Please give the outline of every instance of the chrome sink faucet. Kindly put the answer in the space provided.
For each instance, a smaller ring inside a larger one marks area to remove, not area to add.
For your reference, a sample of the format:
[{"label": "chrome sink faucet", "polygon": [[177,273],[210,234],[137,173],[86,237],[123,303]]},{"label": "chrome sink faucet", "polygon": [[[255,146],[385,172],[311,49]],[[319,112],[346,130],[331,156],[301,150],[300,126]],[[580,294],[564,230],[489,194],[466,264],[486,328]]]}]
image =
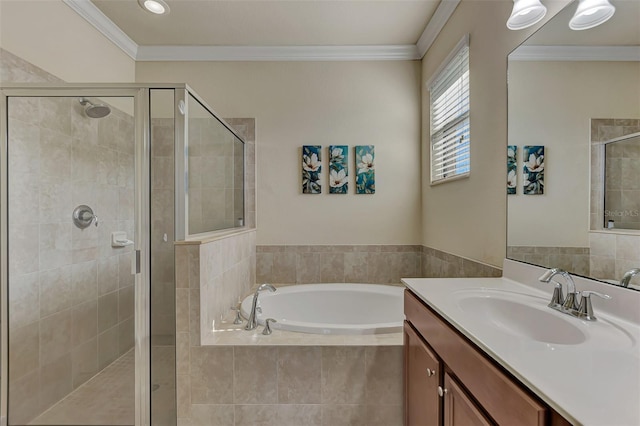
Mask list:
[{"label": "chrome sink faucet", "polygon": [[640,268],[633,268],[627,271],[626,271],[623,277],[620,281],[620,285],[624,287],[628,287],[631,279],[636,275],[640,273]]},{"label": "chrome sink faucet", "polygon": [[[578,293],[574,282],[571,276],[568,272],[558,268],[552,268],[543,274],[538,280],[542,282],[551,282],[555,284],[554,292],[551,301],[548,306],[563,313],[567,314],[589,321],[594,321],[596,320],[591,301],[591,296],[595,295],[604,299],[612,299],[609,295],[604,294],[593,291],[583,291]],[[567,297],[564,298],[562,292],[562,284],[551,279],[557,275],[561,275],[565,280],[567,284]],[[577,295],[581,295],[579,305],[577,302]]]},{"label": "chrome sink faucet", "polygon": [[[555,309],[562,310],[574,310],[578,308],[576,300],[576,286],[571,276],[568,272],[558,268],[552,268],[545,272],[539,279],[539,281],[547,283],[551,282],[555,284],[554,292],[551,301],[548,306]],[[566,299],[563,295],[562,290],[562,284],[552,280],[555,275],[560,275],[564,278],[567,285],[567,294]]]},{"label": "chrome sink faucet", "polygon": [[258,324],[256,315],[258,298],[260,292],[264,290],[268,290],[275,293],[276,289],[273,285],[266,283],[260,285],[254,294],[252,302],[252,306],[250,314],[246,325],[244,330],[254,330]]}]

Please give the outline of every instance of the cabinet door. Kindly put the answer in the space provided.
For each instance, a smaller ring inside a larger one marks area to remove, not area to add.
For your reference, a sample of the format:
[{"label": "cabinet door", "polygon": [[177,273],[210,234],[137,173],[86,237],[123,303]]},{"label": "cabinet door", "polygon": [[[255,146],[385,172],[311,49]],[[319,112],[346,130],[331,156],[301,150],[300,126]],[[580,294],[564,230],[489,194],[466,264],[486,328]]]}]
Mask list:
[{"label": "cabinet door", "polygon": [[404,358],[405,396],[405,426],[439,426],[441,415],[441,402],[437,392],[440,383],[441,371],[439,360],[407,322],[404,323]]},{"label": "cabinet door", "polygon": [[449,374],[445,372],[444,379],[444,388],[442,393],[444,398],[444,426],[489,426],[493,424],[476,406],[474,402],[467,396],[465,392]]}]

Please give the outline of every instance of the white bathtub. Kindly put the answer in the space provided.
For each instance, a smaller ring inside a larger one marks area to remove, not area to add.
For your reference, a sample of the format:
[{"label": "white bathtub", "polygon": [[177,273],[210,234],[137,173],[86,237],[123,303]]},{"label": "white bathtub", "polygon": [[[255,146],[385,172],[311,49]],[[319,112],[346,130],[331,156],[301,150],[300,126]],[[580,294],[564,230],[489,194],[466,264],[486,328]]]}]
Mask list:
[{"label": "white bathtub", "polygon": [[[403,287],[367,284],[305,284],[279,287],[276,292],[262,291],[258,299],[258,306],[262,309],[257,314],[258,323],[264,325],[265,319],[274,318],[277,322],[272,324],[272,328],[291,331],[319,334],[377,334],[401,332],[404,318],[403,309]],[[247,319],[251,309],[253,294],[243,300],[241,307],[242,315]]]}]

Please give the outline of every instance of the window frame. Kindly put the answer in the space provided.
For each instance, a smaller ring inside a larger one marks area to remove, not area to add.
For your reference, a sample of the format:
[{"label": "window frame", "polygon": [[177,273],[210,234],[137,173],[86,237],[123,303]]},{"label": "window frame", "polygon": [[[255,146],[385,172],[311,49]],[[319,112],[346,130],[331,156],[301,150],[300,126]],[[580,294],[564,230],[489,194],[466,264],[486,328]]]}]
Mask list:
[{"label": "window frame", "polygon": [[[464,178],[469,178],[471,171],[470,90],[470,73],[469,58],[470,54],[469,43],[469,34],[465,34],[426,83],[429,94],[429,123],[430,185],[436,185]],[[436,176],[434,172],[436,168],[434,163],[438,157],[435,154],[435,145],[439,142],[445,141],[447,137],[458,133],[466,137],[466,143],[461,152],[452,158],[453,164],[457,166],[461,159],[458,155],[462,153],[462,164],[464,168],[459,172],[442,176]],[[461,109],[462,113],[448,114],[446,121],[439,126],[438,130],[434,132],[434,105],[438,99],[432,99],[433,89],[438,89],[440,96],[453,87],[462,78],[466,79],[466,88],[458,94],[464,96],[454,101],[459,104],[466,104],[466,109]],[[458,73],[458,78],[446,86],[437,84],[443,81],[447,81]],[[460,54],[464,55],[463,60],[458,59]],[[460,73],[460,65],[464,67]]]}]

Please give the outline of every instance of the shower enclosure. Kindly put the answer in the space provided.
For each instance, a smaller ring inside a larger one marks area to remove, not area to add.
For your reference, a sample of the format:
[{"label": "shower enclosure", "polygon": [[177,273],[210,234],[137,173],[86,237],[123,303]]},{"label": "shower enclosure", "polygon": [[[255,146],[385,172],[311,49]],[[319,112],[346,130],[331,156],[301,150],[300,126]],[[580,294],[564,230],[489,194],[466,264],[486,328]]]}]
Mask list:
[{"label": "shower enclosure", "polygon": [[2,329],[1,376],[1,425],[176,425],[174,242],[213,231],[244,226],[244,142],[187,85],[65,85],[58,88],[50,85],[7,86],[0,88],[1,168],[1,323]]}]

